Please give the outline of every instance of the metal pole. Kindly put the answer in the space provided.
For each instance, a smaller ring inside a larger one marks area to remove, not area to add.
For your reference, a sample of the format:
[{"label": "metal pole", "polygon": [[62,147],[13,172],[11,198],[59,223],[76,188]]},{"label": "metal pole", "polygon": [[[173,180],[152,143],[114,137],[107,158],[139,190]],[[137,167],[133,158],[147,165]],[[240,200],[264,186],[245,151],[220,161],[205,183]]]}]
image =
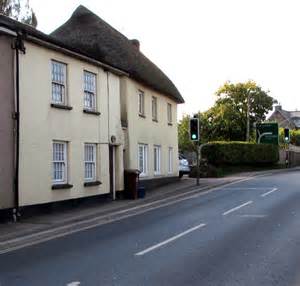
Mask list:
[{"label": "metal pole", "polygon": [[249,142],[250,140],[250,90],[247,94],[247,128],[246,141]]},{"label": "metal pole", "polygon": [[197,141],[197,172],[196,185],[199,186],[200,184],[200,169],[201,153],[201,148],[199,143]]}]

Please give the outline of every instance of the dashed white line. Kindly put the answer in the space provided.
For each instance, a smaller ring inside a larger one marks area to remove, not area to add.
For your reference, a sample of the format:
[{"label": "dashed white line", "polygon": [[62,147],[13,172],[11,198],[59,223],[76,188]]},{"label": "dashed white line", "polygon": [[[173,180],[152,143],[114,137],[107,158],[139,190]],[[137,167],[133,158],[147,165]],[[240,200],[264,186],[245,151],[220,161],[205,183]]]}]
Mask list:
[{"label": "dashed white line", "polygon": [[235,211],[240,209],[240,208],[244,207],[253,203],[253,201],[249,201],[245,203],[238,206],[227,211],[223,213],[223,216],[225,216]]},{"label": "dashed white line", "polygon": [[272,193],[276,191],[279,191],[277,190],[279,189],[276,188],[272,189],[272,190],[265,193],[260,196],[263,197],[267,196]]},{"label": "dashed white line", "polygon": [[206,226],[206,224],[200,224],[187,230],[166,240],[152,246],[146,249],[135,254],[135,256],[141,256],[152,251],[165,245],[186,235],[198,229],[202,228]]},{"label": "dashed white line", "polygon": [[73,281],[75,282],[71,282],[66,285],[67,286],[79,286],[81,283],[78,281]]}]

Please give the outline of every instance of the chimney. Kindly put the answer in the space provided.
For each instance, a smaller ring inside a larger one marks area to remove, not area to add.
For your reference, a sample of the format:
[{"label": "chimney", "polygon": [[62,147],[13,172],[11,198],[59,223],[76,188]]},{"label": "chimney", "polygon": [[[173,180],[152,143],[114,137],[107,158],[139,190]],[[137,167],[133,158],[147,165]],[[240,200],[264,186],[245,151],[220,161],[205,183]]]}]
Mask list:
[{"label": "chimney", "polygon": [[139,52],[140,48],[140,42],[136,39],[132,39],[133,40],[130,40],[131,43]]},{"label": "chimney", "polygon": [[276,107],[275,105],[275,111],[278,111],[282,110],[282,106],[281,105],[277,105]]}]

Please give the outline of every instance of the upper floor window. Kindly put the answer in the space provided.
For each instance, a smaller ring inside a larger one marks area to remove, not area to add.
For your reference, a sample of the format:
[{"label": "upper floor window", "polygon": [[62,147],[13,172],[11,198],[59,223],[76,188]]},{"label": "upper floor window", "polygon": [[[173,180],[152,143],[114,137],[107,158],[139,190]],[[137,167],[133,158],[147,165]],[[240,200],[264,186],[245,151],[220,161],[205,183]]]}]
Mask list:
[{"label": "upper floor window", "polygon": [[66,64],[62,63],[52,60],[51,64],[52,66],[52,102],[56,104],[59,104],[66,105]]},{"label": "upper floor window", "polygon": [[169,102],[167,105],[167,116],[168,124],[172,124],[172,106]]},{"label": "upper floor window", "polygon": [[85,181],[95,181],[96,179],[96,144],[85,144],[84,147],[84,157],[85,169],[85,173],[84,175]]},{"label": "upper floor window", "polygon": [[84,71],[84,108],[90,110],[96,110],[96,75],[90,72]]},{"label": "upper floor window", "polygon": [[145,116],[145,95],[143,91],[139,90],[138,106],[139,108],[139,115],[144,116]]},{"label": "upper floor window", "polygon": [[57,184],[58,183],[66,183],[67,181],[67,144],[66,142],[54,141],[53,144],[53,182]]},{"label": "upper floor window", "polygon": [[152,99],[152,119],[155,121],[157,121],[157,98],[153,96]]}]

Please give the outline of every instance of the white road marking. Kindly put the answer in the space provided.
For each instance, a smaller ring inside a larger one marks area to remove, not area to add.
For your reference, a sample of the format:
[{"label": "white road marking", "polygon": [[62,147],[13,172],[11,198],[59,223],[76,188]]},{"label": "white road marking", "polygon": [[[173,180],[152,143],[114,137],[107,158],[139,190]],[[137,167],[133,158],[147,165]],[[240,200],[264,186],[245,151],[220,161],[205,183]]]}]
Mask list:
[{"label": "white road marking", "polygon": [[78,281],[73,281],[75,282],[71,282],[66,285],[67,286],[79,286],[81,283]]},{"label": "white road marking", "polygon": [[279,191],[277,190],[279,189],[276,188],[272,189],[272,190],[261,195],[261,197],[264,197],[276,191]]},{"label": "white road marking", "polygon": [[223,213],[223,216],[225,216],[237,210],[238,210],[243,207],[249,205],[253,203],[253,201],[249,201],[245,203],[229,210]]},{"label": "white road marking", "polygon": [[141,256],[152,251],[165,245],[186,235],[198,229],[202,228],[206,226],[206,224],[200,224],[187,230],[166,240],[161,242],[146,249],[142,251],[135,254],[137,256]]},{"label": "white road marking", "polygon": [[244,215],[240,215],[240,217],[251,218],[265,218],[266,216],[267,215],[255,214],[242,214]]},{"label": "white road marking", "polygon": [[[176,204],[180,202],[198,197],[204,196],[218,190],[221,190],[226,187],[247,181],[252,180],[256,178],[256,176],[245,178],[218,186],[212,188],[207,190],[203,190],[202,188],[196,189],[180,194],[168,197],[168,198],[156,200],[150,203],[143,204],[130,208],[124,210],[118,211],[111,213],[111,217],[120,214],[121,216],[113,219],[107,218],[107,215],[99,216],[95,217],[91,219],[83,220],[79,222],[73,223],[68,224],[67,219],[64,226],[56,227],[49,230],[41,231],[37,233],[26,235],[20,238],[16,238],[1,242],[0,243],[0,248],[4,246],[4,250],[0,250],[0,255],[21,249],[27,247],[43,243],[54,239],[64,237],[76,233],[97,227],[103,225],[122,220],[130,217],[139,215],[157,209],[165,207],[171,205]],[[33,238],[30,242],[26,242],[21,245],[13,246],[6,248],[7,245],[17,243],[19,243],[29,238]],[[132,211],[142,209],[136,213],[125,215],[122,214]],[[89,226],[81,227],[80,224],[91,223]],[[77,227],[77,229],[69,230],[65,230],[71,227]],[[46,234],[49,235],[48,237],[40,238],[39,237]],[[62,233],[56,234],[52,234],[57,231],[62,231]],[[142,208],[154,205],[153,207],[145,209]],[[174,198],[176,200],[169,201]],[[98,220],[106,220],[100,222]],[[79,218],[82,216],[76,216]],[[35,240],[35,238],[39,238]]]},{"label": "white road marking", "polygon": [[227,187],[223,189],[228,190],[261,190],[272,189],[275,187],[231,187],[227,188]]}]

